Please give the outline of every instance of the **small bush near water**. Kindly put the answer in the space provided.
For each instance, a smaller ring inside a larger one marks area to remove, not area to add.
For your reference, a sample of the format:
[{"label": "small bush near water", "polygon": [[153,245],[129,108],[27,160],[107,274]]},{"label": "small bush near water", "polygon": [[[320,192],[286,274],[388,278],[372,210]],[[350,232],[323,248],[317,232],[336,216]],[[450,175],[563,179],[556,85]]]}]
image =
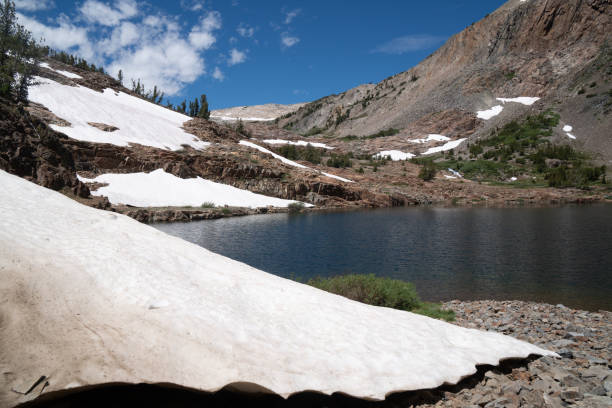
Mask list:
[{"label": "small bush near water", "polygon": [[364,275],[350,274],[326,278],[319,277],[309,280],[307,284],[316,288],[340,295],[359,302],[373,305],[403,310],[449,321],[454,320],[454,312],[446,310],[442,310],[439,304],[424,302],[420,300],[413,285],[410,283],[388,278],[378,277],[373,274]]},{"label": "small bush near water", "polygon": [[289,204],[288,205],[288,209],[289,213],[298,213],[302,211],[305,207],[305,204],[301,202],[294,202]]}]

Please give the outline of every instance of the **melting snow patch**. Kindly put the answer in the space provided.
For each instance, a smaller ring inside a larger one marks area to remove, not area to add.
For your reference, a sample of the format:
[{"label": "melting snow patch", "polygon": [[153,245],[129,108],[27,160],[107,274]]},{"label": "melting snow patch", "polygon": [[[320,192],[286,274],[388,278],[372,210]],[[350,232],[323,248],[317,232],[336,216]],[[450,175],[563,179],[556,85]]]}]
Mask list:
[{"label": "melting snow patch", "polygon": [[76,79],[83,79],[80,75],[72,73],[72,72],[61,70],[57,70],[50,67],[48,63],[43,62],[38,65],[42,67],[51,70],[64,76],[69,78]]},{"label": "melting snow patch", "polygon": [[497,105],[488,110],[480,111],[477,112],[477,117],[481,119],[488,120],[495,116],[499,115],[503,110],[503,108],[501,105]]},{"label": "melting snow patch", "polygon": [[447,151],[455,148],[461,144],[462,142],[466,140],[466,138],[461,138],[463,139],[459,139],[451,141],[450,141],[441,146],[429,148],[426,152],[425,152],[421,155],[428,155],[436,153],[441,152]]},{"label": "melting snow patch", "polygon": [[407,152],[404,152],[396,150],[392,150],[388,151],[382,151],[372,157],[377,158],[379,158],[390,157],[392,161],[395,161],[408,160],[414,157],[415,157],[415,155],[411,153]]},{"label": "melting snow patch", "polygon": [[[340,392],[362,398],[381,399],[392,392],[434,388],[445,383],[453,384],[476,371],[476,365],[497,364],[505,358],[524,358],[531,354],[558,356],[537,346],[499,333],[469,329],[405,311],[367,305],[264,272],[163,233],[121,214],[109,221],[109,213],[84,206],[60,194],[0,170],[0,208],[4,211],[0,224],[0,268],[2,275],[0,313],[21,318],[3,319],[0,359],[4,371],[19,373],[20,378],[39,378],[42,372],[54,372],[54,377],[43,393],[58,392],[77,382],[82,386],[118,381],[130,383],[169,383],[205,391],[215,391],[232,382],[253,383],[285,397],[308,389],[325,395]],[[23,397],[1,386],[0,399],[7,406],[17,406]],[[105,341],[92,342],[92,332]],[[60,359],[63,369],[53,371]],[[166,304],[170,306],[152,310],[148,308]],[[24,303],[21,294],[28,293],[28,302]],[[87,369],[83,369],[83,359],[87,359]]]},{"label": "melting snow patch", "polygon": [[571,132],[573,129],[573,127],[569,125],[565,125],[563,128],[563,131],[566,132]]},{"label": "melting snow patch", "polygon": [[[168,150],[179,150],[186,145],[200,150],[211,144],[200,140],[181,129],[182,124],[192,118],[136,97],[109,89],[99,92],[83,86],[68,86],[40,77],[34,77],[39,84],[29,87],[29,99],[43,105],[56,115],[72,124],[68,127],[51,125],[53,129],[77,140],[99,143],[108,143],[120,146],[127,146],[132,143]],[[102,123],[117,127],[120,130],[110,133],[90,126],[88,122]]]},{"label": "melting snow patch", "polygon": [[210,118],[211,120],[230,121],[272,121],[276,119],[274,118],[269,118],[247,117],[235,117],[223,116],[211,115]]},{"label": "melting snow patch", "polygon": [[451,138],[442,135],[434,134],[429,134],[427,138],[419,139],[410,139],[406,142],[413,143],[421,144],[426,143],[432,141],[449,141],[450,139]]},{"label": "melting snow patch", "polygon": [[259,150],[258,151],[272,155],[275,158],[286,164],[291,166],[300,168],[307,169],[308,167],[295,162],[273,152],[263,147],[251,142],[245,140],[241,140],[238,144],[246,146]]},{"label": "melting snow patch", "polygon": [[332,149],[334,149],[334,147],[329,146],[323,143],[312,142],[306,141],[292,141],[277,139],[267,139],[262,141],[264,142],[264,143],[273,145],[280,144],[287,144],[299,146],[305,146],[310,145],[317,148]]},{"label": "melting snow patch", "polygon": [[566,133],[567,136],[571,139],[576,139],[576,136],[575,136],[570,133]]},{"label": "melting snow patch", "polygon": [[200,178],[182,179],[159,169],[149,173],[107,174],[101,175],[93,179],[88,179],[78,176],[79,180],[86,182],[104,183],[108,185],[90,193],[95,196],[106,196],[112,204],[125,204],[139,207],[200,206],[206,202],[211,202],[217,206],[234,206],[255,208],[271,206],[280,207],[286,207],[294,201],[270,197]]},{"label": "melting snow patch", "polygon": [[455,176],[444,175],[445,178],[448,179],[457,179],[457,177]]},{"label": "melting snow patch", "polygon": [[313,169],[295,162],[275,153],[263,147],[251,142],[244,140],[240,140],[239,144],[256,149],[261,152],[272,155],[275,158],[288,165],[304,169],[312,170],[322,174],[328,177],[334,178],[344,182],[354,182],[351,180],[347,179],[327,173],[321,172],[317,170]]},{"label": "melting snow patch", "polygon": [[449,168],[447,170],[452,173],[455,177],[459,178],[463,178],[463,175],[457,171],[453,169]]},{"label": "melting snow patch", "polygon": [[524,105],[530,106],[540,99],[539,97],[518,97],[514,98],[495,98],[498,100],[503,103],[511,102],[520,103]]},{"label": "melting snow patch", "polygon": [[353,181],[342,177],[331,174],[325,172],[321,172],[321,174],[323,174],[325,176],[336,179],[340,181],[351,183],[353,183]]}]

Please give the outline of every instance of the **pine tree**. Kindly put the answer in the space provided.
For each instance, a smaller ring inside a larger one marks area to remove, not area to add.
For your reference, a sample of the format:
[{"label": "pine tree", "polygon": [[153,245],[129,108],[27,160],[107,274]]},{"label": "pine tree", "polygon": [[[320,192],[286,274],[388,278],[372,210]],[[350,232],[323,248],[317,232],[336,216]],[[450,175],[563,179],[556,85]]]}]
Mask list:
[{"label": "pine tree", "polygon": [[5,0],[0,3],[0,96],[26,102],[28,93],[28,86],[33,83],[33,77],[38,71],[38,62],[42,54],[41,50],[33,39],[30,32],[17,23],[14,2]]},{"label": "pine tree", "polygon": [[200,109],[197,115],[200,118],[207,119],[207,121],[210,117],[210,114],[206,95],[202,94],[200,98],[201,103],[200,104]]},{"label": "pine tree", "polygon": [[122,70],[120,69],[118,72],[117,78],[119,82],[120,82],[122,86],[123,84],[123,79],[124,79]]}]

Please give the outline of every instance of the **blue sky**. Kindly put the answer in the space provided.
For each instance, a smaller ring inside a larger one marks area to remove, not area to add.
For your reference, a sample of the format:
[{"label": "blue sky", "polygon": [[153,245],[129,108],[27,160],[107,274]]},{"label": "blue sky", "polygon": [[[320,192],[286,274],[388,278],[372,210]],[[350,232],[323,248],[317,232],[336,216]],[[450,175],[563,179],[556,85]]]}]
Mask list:
[{"label": "blue sky", "polygon": [[368,1],[312,0],[307,2],[266,0],[179,0],[175,1],[105,0],[64,1],[60,0],[15,0],[20,22],[53,48],[66,50],[104,67],[113,75],[121,68],[127,78],[141,78],[147,87],[160,86],[173,103],[207,93],[211,109],[276,102],[286,104],[313,100],[334,93],[338,93],[362,83],[375,82],[410,68],[434,51],[448,38],[499,7],[505,0],[446,0],[428,1],[388,0]]}]

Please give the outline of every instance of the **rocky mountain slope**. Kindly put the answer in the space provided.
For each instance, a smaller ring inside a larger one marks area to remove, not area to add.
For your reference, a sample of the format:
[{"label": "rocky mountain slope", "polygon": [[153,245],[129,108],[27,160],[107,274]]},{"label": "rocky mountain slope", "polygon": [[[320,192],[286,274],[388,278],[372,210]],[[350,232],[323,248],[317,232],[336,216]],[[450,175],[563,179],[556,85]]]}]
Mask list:
[{"label": "rocky mountain slope", "polygon": [[250,121],[264,121],[273,120],[281,116],[294,112],[306,104],[304,103],[300,103],[296,104],[287,105],[275,104],[269,104],[249,106],[234,107],[216,110],[211,111],[210,117],[212,120],[225,121],[235,121],[239,120]]},{"label": "rocky mountain slope", "polygon": [[[272,197],[305,202],[318,208],[347,207],[383,207],[422,204],[465,205],[514,205],[611,200],[611,195],[601,168],[590,167],[572,148],[591,151],[602,164],[612,157],[610,131],[612,49],[609,45],[610,1],[511,0],[496,12],[450,39],[440,50],[414,68],[374,85],[366,85],[304,105],[242,107],[212,113],[242,118],[277,119],[273,121],[218,122],[189,117],[147,101],[111,77],[49,59],[42,62],[38,84],[31,87],[28,107],[0,100],[0,168],[59,191],[90,205],[122,211],[142,220],[215,218],[235,210],[193,209],[193,195],[187,200],[173,196],[187,184],[179,179],[201,178],[199,189],[208,182],[219,183],[209,193],[229,186]],[[135,183],[157,169],[157,175],[173,184],[171,191],[146,191],[157,208],[133,208],[143,200],[135,187],[128,196],[104,174],[121,173],[128,175],[126,183]],[[570,145],[571,150],[554,150],[552,156],[543,148],[550,143]],[[217,196],[202,195],[202,206],[221,205]],[[491,134],[511,145],[491,146],[486,143]],[[437,168],[426,171],[423,159],[433,159]],[[567,188],[542,188],[549,185]],[[242,209],[239,214],[253,213]]]},{"label": "rocky mountain slope", "polygon": [[[454,139],[467,137],[471,140],[487,136],[491,131],[510,121],[533,113],[551,109],[561,114],[559,126],[553,131],[557,142],[570,143],[595,155],[600,161],[606,162],[612,159],[612,38],[612,9],[610,0],[510,0],[499,9],[449,39],[446,44],[415,67],[386,79],[375,85],[362,85],[338,95],[328,96],[308,104],[278,121],[280,127],[303,134],[339,138],[349,136],[368,136],[387,129],[397,129],[398,133],[381,141],[377,138],[359,142],[362,150],[412,149],[407,139],[422,138],[429,133],[442,134]],[[521,96],[541,98],[531,106],[501,101],[496,98],[513,98]],[[477,112],[488,110],[496,106],[503,107],[501,113],[487,120],[478,117]],[[562,128],[569,124],[574,128],[576,139],[569,139]]]}]

